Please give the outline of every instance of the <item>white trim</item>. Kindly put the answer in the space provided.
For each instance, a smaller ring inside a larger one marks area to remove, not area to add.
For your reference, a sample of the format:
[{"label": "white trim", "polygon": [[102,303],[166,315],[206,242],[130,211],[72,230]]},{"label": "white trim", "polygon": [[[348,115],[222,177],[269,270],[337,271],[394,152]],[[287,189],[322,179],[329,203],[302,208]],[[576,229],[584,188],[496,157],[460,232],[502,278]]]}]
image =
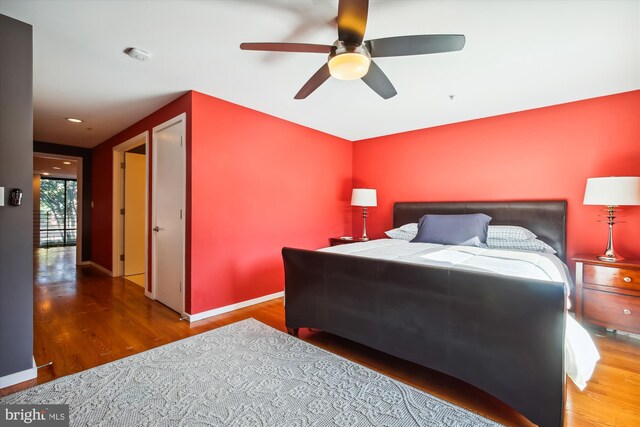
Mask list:
[{"label": "white trim", "polygon": [[122,205],[122,174],[120,164],[122,161],[122,153],[114,148],[112,158],[112,173],[113,177],[112,190],[112,261],[113,277],[120,276],[122,269],[122,263],[119,256],[122,250],[122,240],[121,236],[122,224],[122,219],[119,211]]},{"label": "white trim", "polygon": [[0,377],[0,389],[31,380],[37,378],[37,366],[34,358],[32,358],[32,368],[7,375]]},{"label": "white trim", "polygon": [[145,204],[145,217],[144,221],[145,231],[145,241],[144,245],[145,251],[145,261],[144,270],[145,274],[144,279],[144,285],[145,295],[152,299],[156,299],[148,290],[148,281],[149,273],[148,275],[149,257],[149,230],[149,188],[150,178],[149,174],[150,160],[149,149],[150,151],[149,131],[145,132]]},{"label": "white trim", "polygon": [[[187,117],[186,113],[183,113],[153,128],[151,141],[152,147],[152,204],[151,208],[152,212],[152,221],[154,225],[157,224],[157,216],[156,207],[157,199],[156,195],[157,189],[157,151],[156,147],[157,141],[156,134],[167,128],[182,122],[182,133],[181,137],[183,142],[182,149],[182,186],[183,190],[182,195],[181,206],[183,214],[182,219],[182,303],[181,316],[188,316],[185,310],[186,286],[185,276],[186,264],[186,217],[187,213],[186,208],[186,143]],[[152,264],[151,268],[152,274],[152,283],[151,298],[156,300],[156,282],[157,276],[156,269],[157,265],[155,257],[156,253],[156,233],[152,233]]]},{"label": "white trim", "polygon": [[284,291],[280,291],[275,293],[237,303],[222,307],[194,314],[187,314],[189,322],[195,322],[210,317],[218,315],[243,308],[253,305],[274,299],[279,298],[284,296]]},{"label": "white trim", "polygon": [[146,283],[147,269],[147,260],[148,246],[147,242],[148,224],[148,189],[149,185],[148,172],[149,132],[145,131],[128,140],[113,147],[112,215],[112,277],[118,277],[123,275],[123,263],[120,259],[120,256],[123,252],[123,241],[122,239],[124,226],[120,210],[123,206],[123,184],[121,163],[124,161],[124,153],[131,149],[144,144],[146,153],[145,190],[145,289],[147,289]]},{"label": "white trim", "polygon": [[88,264],[89,265],[94,268],[104,273],[110,275],[108,276],[114,277],[111,271],[100,265],[92,261],[89,261]]},{"label": "white trim", "polygon": [[629,337],[635,339],[640,339],[640,334],[637,334],[625,331],[620,330],[616,330],[612,328],[606,328],[607,332],[614,333],[618,335],[628,336]]}]

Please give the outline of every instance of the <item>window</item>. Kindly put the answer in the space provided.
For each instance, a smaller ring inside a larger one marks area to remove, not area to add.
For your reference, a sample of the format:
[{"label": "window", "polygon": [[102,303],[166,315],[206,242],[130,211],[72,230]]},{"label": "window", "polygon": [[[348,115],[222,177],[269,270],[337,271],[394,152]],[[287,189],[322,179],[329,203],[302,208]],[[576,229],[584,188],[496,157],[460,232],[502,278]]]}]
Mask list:
[{"label": "window", "polygon": [[58,179],[42,178],[40,189],[40,239],[39,243],[40,247],[64,246],[76,246],[77,221],[77,181],[69,179]]}]

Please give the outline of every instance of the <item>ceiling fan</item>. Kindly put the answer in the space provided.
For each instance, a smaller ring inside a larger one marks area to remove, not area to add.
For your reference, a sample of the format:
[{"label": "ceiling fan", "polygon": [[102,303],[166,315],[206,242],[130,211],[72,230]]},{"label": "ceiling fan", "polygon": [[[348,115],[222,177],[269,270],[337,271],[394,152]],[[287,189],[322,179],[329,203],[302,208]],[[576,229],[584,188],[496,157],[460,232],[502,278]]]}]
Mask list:
[{"label": "ceiling fan", "polygon": [[338,39],[331,45],[295,43],[241,43],[240,48],[244,50],[288,52],[323,53],[328,54],[328,61],[311,77],[294,97],[296,99],[304,99],[312,93],[331,76],[341,80],[352,80],[361,79],[373,90],[384,99],[389,99],[397,94],[394,86],[372,58],[417,55],[458,51],[465,46],[465,35],[422,35],[400,36],[363,41],[366,27],[369,0],[339,0],[337,21],[338,27]]}]

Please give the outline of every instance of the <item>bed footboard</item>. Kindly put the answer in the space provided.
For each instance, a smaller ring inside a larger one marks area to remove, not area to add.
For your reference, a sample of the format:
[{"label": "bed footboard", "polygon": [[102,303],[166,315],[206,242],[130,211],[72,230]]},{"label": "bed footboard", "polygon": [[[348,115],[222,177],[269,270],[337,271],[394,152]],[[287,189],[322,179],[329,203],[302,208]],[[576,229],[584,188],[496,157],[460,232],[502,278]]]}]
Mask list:
[{"label": "bed footboard", "polygon": [[565,387],[564,354],[565,289],[563,284],[474,272],[321,252],[284,248],[286,326],[291,333],[302,327],[317,328],[458,378],[485,391],[506,403],[540,426],[563,426]]}]

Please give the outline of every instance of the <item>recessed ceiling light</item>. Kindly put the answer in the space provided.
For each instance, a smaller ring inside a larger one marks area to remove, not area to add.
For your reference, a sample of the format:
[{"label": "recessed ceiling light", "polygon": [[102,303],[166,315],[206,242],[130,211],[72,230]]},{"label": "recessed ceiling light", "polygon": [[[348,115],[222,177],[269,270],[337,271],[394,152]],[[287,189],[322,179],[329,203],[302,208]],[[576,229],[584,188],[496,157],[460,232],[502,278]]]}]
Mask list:
[{"label": "recessed ceiling light", "polygon": [[71,165],[71,162],[69,161],[64,161],[63,164],[67,165]]},{"label": "recessed ceiling light", "polygon": [[61,168],[59,167],[53,166],[52,168],[56,170],[61,170]]},{"label": "recessed ceiling light", "polygon": [[67,120],[74,123],[81,123],[84,121],[82,120],[77,118],[67,117],[66,120]]},{"label": "recessed ceiling light", "polygon": [[42,175],[47,176],[51,175],[47,172],[43,172]]}]

